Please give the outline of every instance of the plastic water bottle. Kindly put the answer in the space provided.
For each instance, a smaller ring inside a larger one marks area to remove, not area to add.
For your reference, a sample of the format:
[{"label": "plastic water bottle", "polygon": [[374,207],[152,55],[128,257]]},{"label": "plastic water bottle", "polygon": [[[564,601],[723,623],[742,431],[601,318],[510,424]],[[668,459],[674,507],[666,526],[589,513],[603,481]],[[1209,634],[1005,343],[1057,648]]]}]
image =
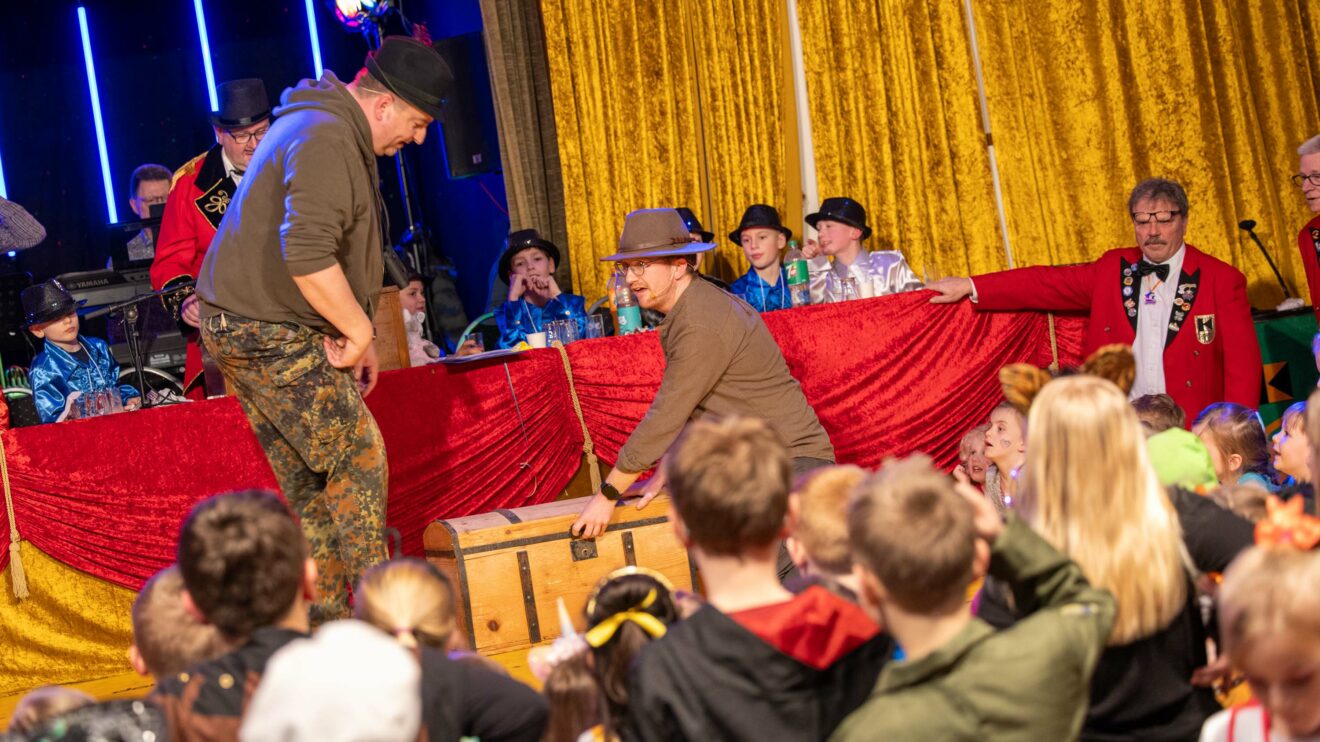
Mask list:
[{"label": "plastic water bottle", "polygon": [[619,280],[614,291],[614,303],[616,308],[617,334],[624,335],[640,331],[642,327],[642,319],[639,305],[635,296],[624,280]]},{"label": "plastic water bottle", "polygon": [[811,302],[809,284],[809,273],[808,262],[799,248],[796,240],[790,240],[788,244],[788,251],[785,257],[785,264],[786,280],[790,295],[790,302],[792,307],[808,306]]}]

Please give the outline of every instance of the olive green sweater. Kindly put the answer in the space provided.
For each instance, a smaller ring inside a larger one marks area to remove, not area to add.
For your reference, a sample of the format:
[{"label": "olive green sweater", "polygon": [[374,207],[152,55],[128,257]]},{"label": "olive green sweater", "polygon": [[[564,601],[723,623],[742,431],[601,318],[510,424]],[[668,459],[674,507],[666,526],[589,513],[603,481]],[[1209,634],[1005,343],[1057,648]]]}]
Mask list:
[{"label": "olive green sweater", "polygon": [[795,379],[791,376],[781,351],[760,316],[750,305],[704,280],[692,280],[658,329],[666,364],[661,386],[649,410],[619,452],[618,467],[625,472],[641,472],[656,464],[687,423],[704,415],[726,416],[738,415],[765,419],[788,448],[791,456],[834,460],[833,446]]}]

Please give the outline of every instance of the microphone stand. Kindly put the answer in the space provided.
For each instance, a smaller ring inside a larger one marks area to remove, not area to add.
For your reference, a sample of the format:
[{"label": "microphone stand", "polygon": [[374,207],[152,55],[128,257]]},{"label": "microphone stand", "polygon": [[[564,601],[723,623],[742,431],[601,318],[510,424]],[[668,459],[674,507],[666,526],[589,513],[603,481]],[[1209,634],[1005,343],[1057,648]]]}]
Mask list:
[{"label": "microphone stand", "polygon": [[83,315],[82,319],[93,319],[122,310],[121,321],[124,327],[126,341],[135,371],[138,391],[141,396],[143,409],[155,405],[148,400],[145,384],[145,365],[141,353],[141,338],[137,323],[139,315],[138,305],[145,300],[165,296],[187,288],[193,288],[195,284],[190,282],[178,285],[155,292],[143,294],[119,303],[102,307]]},{"label": "microphone stand", "polygon": [[1255,222],[1251,220],[1244,220],[1238,224],[1240,229],[1247,232],[1250,237],[1255,243],[1271,268],[1276,279],[1283,291],[1285,299],[1290,299],[1294,297],[1290,291],[1275,263],[1254,230]]}]

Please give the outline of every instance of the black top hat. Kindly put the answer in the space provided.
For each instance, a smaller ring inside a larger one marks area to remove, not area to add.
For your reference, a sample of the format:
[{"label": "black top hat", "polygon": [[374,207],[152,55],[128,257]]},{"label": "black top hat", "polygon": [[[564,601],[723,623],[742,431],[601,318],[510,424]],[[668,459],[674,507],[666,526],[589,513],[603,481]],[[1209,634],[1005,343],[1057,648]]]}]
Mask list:
[{"label": "black top hat", "polygon": [[33,325],[58,319],[83,306],[87,300],[75,300],[58,280],[52,279],[47,282],[25,288],[21,293],[20,299],[25,316],[25,323],[29,328]]},{"label": "black top hat", "polygon": [[536,248],[544,252],[558,267],[560,259],[560,251],[553,243],[545,239],[534,229],[523,229],[510,233],[507,240],[507,246],[499,261],[499,274],[503,282],[507,284],[511,273],[511,261],[516,254],[528,248]]},{"label": "black top hat", "polygon": [[753,228],[767,228],[779,231],[786,239],[792,236],[792,231],[782,225],[779,213],[774,207],[764,204],[754,204],[747,208],[738,227],[729,234],[729,238],[737,245],[741,245],[741,234],[744,229]]},{"label": "black top hat", "polygon": [[219,110],[211,114],[211,121],[215,126],[223,128],[233,128],[247,126],[270,118],[271,108],[263,80],[250,78],[223,82],[216,88]]},{"label": "black top hat", "polygon": [[708,243],[714,241],[714,233],[705,230],[693,212],[688,207],[677,207],[676,210],[682,218],[689,232],[699,234],[702,241]]},{"label": "black top hat", "polygon": [[846,197],[832,197],[826,199],[821,205],[819,211],[805,216],[805,222],[815,229],[818,221],[823,219],[840,222],[862,230],[861,239],[866,240],[871,234],[872,230],[866,223],[866,211],[858,202]]},{"label": "black top hat", "polygon": [[383,40],[378,50],[369,53],[364,63],[367,70],[393,93],[439,122],[443,119],[443,109],[445,98],[454,82],[454,76],[448,64],[437,50],[430,45],[407,36],[390,36]]}]

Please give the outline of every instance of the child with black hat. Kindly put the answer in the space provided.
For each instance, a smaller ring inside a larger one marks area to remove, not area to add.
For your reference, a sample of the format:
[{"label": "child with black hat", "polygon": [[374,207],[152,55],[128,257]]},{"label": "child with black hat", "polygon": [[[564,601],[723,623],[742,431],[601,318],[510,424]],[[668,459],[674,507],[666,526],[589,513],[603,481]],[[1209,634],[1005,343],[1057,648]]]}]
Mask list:
[{"label": "child with black hat", "polygon": [[66,417],[73,401],[79,396],[102,390],[111,390],[117,393],[126,409],[136,409],[141,403],[139,392],[130,385],[118,385],[119,367],[104,340],[80,335],[77,310],[84,302],[75,300],[58,280],[53,280],[25,289],[20,296],[26,324],[32,334],[45,340],[44,350],[34,358],[29,373],[29,377],[37,410],[43,423],[60,421]]},{"label": "child with black hat", "polygon": [[[818,211],[805,217],[805,221],[819,232],[819,240],[807,240],[802,252],[810,261],[810,289],[813,304],[879,296],[920,289],[924,286],[907,263],[902,253],[895,250],[865,251],[863,243],[873,232],[866,222],[866,212],[862,205],[847,197],[826,198]],[[826,258],[833,257],[833,264]]]},{"label": "child with black hat", "polygon": [[787,280],[781,262],[781,253],[792,234],[791,230],[783,226],[778,211],[771,205],[755,204],[747,208],[738,227],[729,234],[729,238],[742,248],[752,268],[730,286],[730,292],[746,301],[759,313],[792,307],[787,284]]},{"label": "child with black hat", "polygon": [[545,239],[534,229],[523,229],[511,233],[508,238],[508,245],[499,262],[499,275],[509,286],[508,299],[494,312],[500,331],[500,345],[504,348],[516,346],[531,333],[543,332],[547,323],[558,320],[571,319],[584,323],[586,316],[585,299],[581,296],[561,291],[554,276],[560,257],[559,249],[550,241]]}]

